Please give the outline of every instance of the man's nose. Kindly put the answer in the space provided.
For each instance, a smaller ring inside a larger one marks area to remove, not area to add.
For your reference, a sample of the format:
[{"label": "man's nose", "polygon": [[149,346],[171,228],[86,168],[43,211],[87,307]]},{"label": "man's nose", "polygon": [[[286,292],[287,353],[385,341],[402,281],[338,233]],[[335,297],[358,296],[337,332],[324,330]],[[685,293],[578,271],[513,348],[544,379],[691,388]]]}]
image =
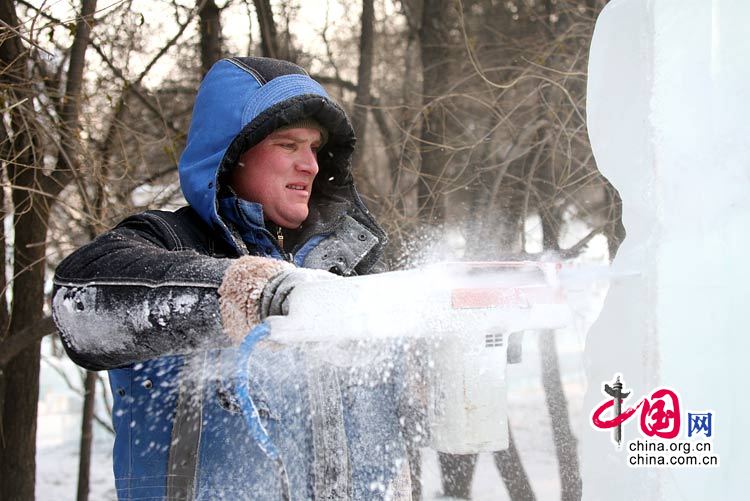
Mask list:
[{"label": "man's nose", "polygon": [[298,160],[297,165],[297,169],[302,172],[309,174],[313,176],[317,175],[319,168],[317,160],[317,155],[315,151],[310,148],[305,148],[301,156]]}]

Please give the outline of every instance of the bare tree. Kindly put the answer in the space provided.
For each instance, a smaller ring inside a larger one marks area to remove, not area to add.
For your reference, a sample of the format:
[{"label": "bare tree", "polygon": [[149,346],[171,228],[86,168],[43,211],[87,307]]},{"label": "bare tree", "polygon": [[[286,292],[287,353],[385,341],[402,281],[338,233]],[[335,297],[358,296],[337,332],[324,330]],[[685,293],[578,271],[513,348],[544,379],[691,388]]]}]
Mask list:
[{"label": "bare tree", "polygon": [[451,0],[424,0],[421,26],[419,31],[423,73],[423,105],[422,114],[424,118],[420,142],[421,165],[418,189],[418,203],[420,219],[424,222],[442,224],[445,216],[444,196],[448,182],[448,168],[451,156],[450,145],[451,141],[448,123],[451,119],[450,111],[445,106],[445,96],[450,93],[451,81],[445,77],[447,66],[454,56],[455,41],[451,39],[455,31],[457,15],[455,2]]},{"label": "bare tree", "polygon": [[[127,10],[114,9],[100,15],[107,20],[99,29],[104,45],[90,39],[97,2],[85,0],[74,26],[29,3],[19,2],[26,13],[25,25],[19,22],[13,2],[0,2],[0,13],[8,31],[3,33],[1,54],[3,63],[0,92],[6,105],[0,142],[3,171],[13,193],[14,238],[12,294],[12,322],[9,335],[0,337],[0,402],[2,410],[0,425],[0,474],[0,498],[23,499],[33,497],[36,408],[39,368],[39,340],[54,329],[51,319],[43,317],[43,287],[47,258],[57,261],[67,242],[89,240],[108,225],[108,220],[130,210],[131,203],[115,204],[118,210],[107,216],[112,199],[128,200],[133,190],[145,183],[153,183],[176,168],[132,176],[135,156],[147,143],[158,149],[163,139],[143,141],[145,133],[170,131],[182,137],[174,122],[178,114],[165,118],[159,98],[142,87],[142,79],[176,43],[198,11],[175,6],[177,33],[158,51],[139,76],[131,79],[112,60],[129,56],[144,19]],[[88,372],[85,377],[78,493],[78,500],[87,498],[96,375]],[[55,50],[61,52],[63,64],[45,57],[36,39],[44,31],[69,31],[72,43],[67,47],[55,41]],[[101,92],[86,93],[86,47],[91,44],[104,67],[112,71],[107,81],[100,70],[94,83]],[[119,90],[119,98],[113,99],[109,126],[102,129],[89,112],[92,107],[102,110],[103,89]],[[124,124],[134,118],[134,111],[151,115],[149,126],[139,130]],[[160,161],[174,146],[148,157]],[[109,29],[118,22],[124,29]],[[192,88],[181,91],[192,97]],[[47,242],[48,227],[54,236]],[[170,104],[180,103],[172,97]]]},{"label": "bare tree", "polygon": [[[35,129],[34,112],[31,96],[19,99],[19,85],[30,81],[25,64],[29,54],[19,40],[7,44],[1,56],[4,64],[11,69],[2,75],[9,84],[8,92],[15,96],[19,105],[11,126],[15,137],[23,138],[24,145],[15,144],[11,153],[18,156],[5,164],[12,187],[14,214],[14,278],[12,286],[13,296],[10,326],[10,339],[26,326],[37,322],[43,317],[46,234],[52,201],[72,178],[78,157],[79,107],[85,58],[96,4],[96,0],[84,0],[76,24],[76,33],[69,51],[66,87],[58,107],[60,133],[57,164],[49,175],[41,171],[41,152],[38,148],[40,131]],[[7,366],[3,413],[3,439],[0,463],[0,497],[7,499],[30,499],[34,497],[36,421],[39,369],[39,345],[37,340],[19,353]],[[20,28],[12,2],[2,2],[2,22],[15,30]]]},{"label": "bare tree", "polygon": [[214,0],[198,0],[200,23],[200,50],[201,56],[202,74],[207,73],[211,66],[222,57],[222,47],[221,12]]},{"label": "bare tree", "polygon": [[357,168],[361,160],[366,135],[368,108],[371,103],[372,70],[374,50],[374,7],[373,0],[362,0],[361,31],[359,47],[360,56],[358,68],[357,89],[352,117],[352,123],[358,138],[358,144],[353,161],[353,168]]},{"label": "bare tree", "polygon": [[86,501],[89,497],[91,453],[93,434],[93,427],[97,377],[95,372],[87,371],[84,380],[84,402],[82,412],[82,416],[81,437],[79,449],[79,463],[77,492],[76,501]]},{"label": "bare tree", "polygon": [[255,7],[258,21],[260,28],[262,56],[281,59],[288,59],[289,55],[283,52],[278,37],[276,24],[274,20],[273,13],[271,6],[270,0],[253,0]]}]

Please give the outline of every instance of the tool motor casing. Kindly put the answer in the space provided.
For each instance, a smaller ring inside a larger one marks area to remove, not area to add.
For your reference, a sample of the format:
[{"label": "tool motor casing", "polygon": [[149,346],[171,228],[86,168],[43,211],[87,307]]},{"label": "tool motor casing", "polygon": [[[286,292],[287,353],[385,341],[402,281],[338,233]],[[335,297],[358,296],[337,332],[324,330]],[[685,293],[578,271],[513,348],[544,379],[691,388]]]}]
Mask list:
[{"label": "tool motor casing", "polygon": [[427,415],[429,425],[430,445],[433,449],[447,453],[464,454],[507,449],[509,445],[506,371],[507,355],[507,343],[506,334],[502,332],[475,331],[436,340],[430,347],[429,393]]}]

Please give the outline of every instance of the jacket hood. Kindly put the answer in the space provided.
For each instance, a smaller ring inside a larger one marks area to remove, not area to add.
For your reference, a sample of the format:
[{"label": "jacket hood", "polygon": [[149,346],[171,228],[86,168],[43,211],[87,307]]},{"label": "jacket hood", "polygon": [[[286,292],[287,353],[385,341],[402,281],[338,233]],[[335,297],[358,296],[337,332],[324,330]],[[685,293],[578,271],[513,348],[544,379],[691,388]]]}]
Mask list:
[{"label": "jacket hood", "polygon": [[232,246],[233,240],[226,225],[217,212],[217,196],[221,193],[222,181],[229,170],[234,167],[240,155],[278,128],[306,118],[313,118],[329,131],[329,140],[318,152],[319,173],[316,177],[311,198],[310,226],[317,227],[329,225],[331,219],[346,213],[364,223],[384,241],[385,236],[360,200],[354,189],[351,173],[351,158],[356,140],[351,124],[343,109],[330,98],[324,89],[301,68],[289,62],[265,58],[248,57],[244,58],[235,57],[221,60],[215,64],[203,79],[196,97],[186,146],[179,163],[180,184],[185,198],[207,224],[220,232]]}]

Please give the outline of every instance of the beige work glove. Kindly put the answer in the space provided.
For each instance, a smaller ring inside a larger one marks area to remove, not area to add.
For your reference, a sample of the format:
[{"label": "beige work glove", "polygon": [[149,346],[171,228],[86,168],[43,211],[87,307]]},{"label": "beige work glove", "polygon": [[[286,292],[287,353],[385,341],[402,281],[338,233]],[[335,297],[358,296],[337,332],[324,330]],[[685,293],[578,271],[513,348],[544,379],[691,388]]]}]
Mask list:
[{"label": "beige work glove", "polygon": [[331,279],[338,276],[326,271],[299,268],[288,262],[259,256],[243,256],[230,265],[225,272],[221,285],[218,290],[222,323],[225,331],[235,344],[240,344],[250,330],[270,315],[286,315],[288,311],[288,298],[293,289],[301,283]]},{"label": "beige work glove", "polygon": [[250,330],[262,321],[260,314],[260,305],[262,292],[269,281],[283,271],[295,269],[294,265],[283,261],[270,258],[255,256],[244,256],[235,260],[225,271],[222,282],[218,290],[221,319],[224,330],[235,344],[240,344]]}]

